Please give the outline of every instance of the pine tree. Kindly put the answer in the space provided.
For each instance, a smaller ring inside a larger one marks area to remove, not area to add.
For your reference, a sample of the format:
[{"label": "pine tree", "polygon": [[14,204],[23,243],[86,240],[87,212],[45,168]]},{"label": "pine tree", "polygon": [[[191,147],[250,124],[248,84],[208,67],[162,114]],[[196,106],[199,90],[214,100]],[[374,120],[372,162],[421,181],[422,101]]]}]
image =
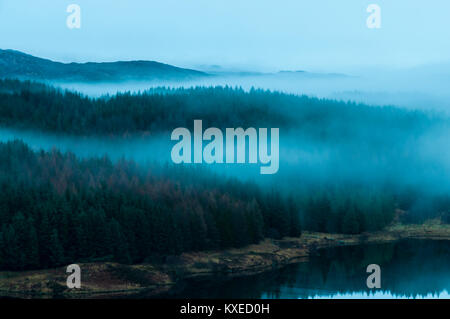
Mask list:
[{"label": "pine tree", "polygon": [[3,250],[2,254],[4,257],[4,262],[3,262],[5,269],[10,270],[18,270],[22,269],[22,262],[21,257],[19,254],[19,245],[17,235],[12,225],[8,225],[3,227],[2,231],[3,235],[3,241],[2,239],[3,246]]},{"label": "pine tree", "polygon": [[121,230],[119,223],[113,218],[109,223],[109,230],[111,241],[110,243],[114,259],[115,260],[121,263],[128,264],[132,261],[131,260],[128,250],[128,246],[125,238]]},{"label": "pine tree", "polygon": [[56,267],[62,265],[64,262],[64,252],[58,236],[58,232],[55,228],[51,233],[50,240],[49,251],[49,255],[48,257],[50,262],[50,266],[52,267]]},{"label": "pine tree", "polygon": [[358,215],[356,210],[352,204],[344,216],[344,217],[342,229],[343,233],[352,234],[358,234],[360,231],[360,225],[358,219]]},{"label": "pine tree", "polygon": [[289,236],[294,237],[299,237],[301,234],[300,216],[297,205],[296,204],[292,196],[289,196],[287,203],[290,222],[290,229]]}]

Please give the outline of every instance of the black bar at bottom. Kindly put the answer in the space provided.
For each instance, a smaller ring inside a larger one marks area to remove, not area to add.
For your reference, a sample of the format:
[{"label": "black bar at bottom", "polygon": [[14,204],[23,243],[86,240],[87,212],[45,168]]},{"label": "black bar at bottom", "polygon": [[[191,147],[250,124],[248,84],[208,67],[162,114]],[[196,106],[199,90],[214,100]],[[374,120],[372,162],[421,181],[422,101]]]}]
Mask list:
[{"label": "black bar at bottom", "polygon": [[193,300],[147,299],[94,300],[34,300],[0,299],[0,311],[12,310],[16,314],[22,310],[31,311],[35,306],[37,311],[45,311],[46,314],[66,312],[81,319],[88,316],[99,315],[112,312],[118,316],[122,316],[126,319],[137,318],[197,318],[297,318],[314,316],[331,312],[335,315],[356,315],[360,317],[368,315],[386,315],[391,307],[399,307],[402,312],[402,316],[409,311],[414,312],[418,307],[427,306],[432,306],[434,311],[439,310],[435,307],[449,307],[450,300],[253,300],[223,300],[197,299]]}]

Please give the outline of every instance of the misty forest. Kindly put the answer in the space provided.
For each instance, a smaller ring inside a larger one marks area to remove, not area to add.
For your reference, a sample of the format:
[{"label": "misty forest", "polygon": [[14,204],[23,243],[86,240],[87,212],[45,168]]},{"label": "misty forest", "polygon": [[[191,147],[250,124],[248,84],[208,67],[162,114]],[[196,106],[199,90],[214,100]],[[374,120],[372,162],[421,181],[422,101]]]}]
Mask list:
[{"label": "misty forest", "polygon": [[[437,5],[422,0],[368,1],[190,1],[82,1],[76,2],[0,0],[0,226],[0,299],[140,299],[161,308],[170,317],[183,315],[266,314],[271,299],[450,299],[450,44],[443,36],[450,30],[450,0],[437,0]],[[210,303],[205,299],[246,299],[249,303]],[[202,306],[191,301],[203,298]],[[278,301],[269,315],[278,311]]]},{"label": "misty forest", "polygon": [[450,128],[450,120],[443,114],[388,106],[380,107],[256,89],[247,90],[237,87],[154,88],[140,93],[123,93],[94,97],[36,82],[0,79],[0,123],[3,128],[68,138],[108,140],[110,144],[149,140],[156,136],[164,136],[163,143],[170,149],[170,132],[177,127],[192,127],[193,119],[202,119],[206,127],[280,127],[280,172],[275,176],[266,177],[238,172],[227,174],[213,166],[176,165],[149,155],[149,160],[113,156],[113,151],[95,156],[82,156],[74,152],[28,145],[25,139],[2,140],[0,147],[0,270],[18,270],[49,268],[76,262],[115,261],[126,264],[140,263],[183,252],[242,247],[269,238],[297,237],[305,230],[333,233],[357,234],[380,230],[393,222],[418,223],[437,218],[447,224],[450,220],[450,195],[445,161],[428,150],[439,144]]}]

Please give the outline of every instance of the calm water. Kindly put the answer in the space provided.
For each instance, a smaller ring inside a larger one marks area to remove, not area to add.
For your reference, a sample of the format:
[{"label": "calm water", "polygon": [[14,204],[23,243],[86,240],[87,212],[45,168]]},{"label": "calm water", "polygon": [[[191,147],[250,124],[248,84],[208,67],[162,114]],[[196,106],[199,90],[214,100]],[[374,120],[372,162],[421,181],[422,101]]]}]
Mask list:
[{"label": "calm water", "polygon": [[[309,262],[291,265],[281,270],[260,275],[209,284],[194,282],[188,283],[179,288],[177,292],[165,297],[194,298],[279,298],[286,299],[311,298],[450,298],[450,241],[435,241],[409,240],[396,243],[349,247],[342,247],[320,250],[318,255],[311,257]],[[373,263],[381,266],[381,289],[369,290],[366,285],[366,266]]]}]

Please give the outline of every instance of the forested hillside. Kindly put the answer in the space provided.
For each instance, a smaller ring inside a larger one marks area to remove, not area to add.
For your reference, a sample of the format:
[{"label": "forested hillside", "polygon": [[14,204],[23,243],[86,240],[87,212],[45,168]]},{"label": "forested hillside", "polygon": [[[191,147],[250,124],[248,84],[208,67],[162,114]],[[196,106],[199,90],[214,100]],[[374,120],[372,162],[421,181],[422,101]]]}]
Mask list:
[{"label": "forested hillside", "polygon": [[285,201],[278,193],[264,194],[254,185],[245,184],[232,180],[221,181],[213,176],[189,169],[157,166],[140,168],[131,162],[112,163],[106,158],[79,160],[72,154],[62,154],[57,151],[33,153],[24,143],[16,141],[0,145],[0,259],[0,269],[18,270],[23,269],[52,267],[77,261],[112,260],[127,263],[142,262],[155,255],[170,255],[185,251],[239,247],[260,241],[264,237],[300,236],[299,212],[292,201]]},{"label": "forested hillside", "polygon": [[153,61],[129,61],[107,62],[98,63],[94,62],[84,63],[62,63],[36,57],[19,51],[11,50],[0,50],[0,78],[15,78],[37,80],[84,81],[115,81],[138,80],[185,80],[209,76],[206,73],[194,70],[180,68],[170,65]]},{"label": "forested hillside", "polygon": [[286,236],[300,236],[302,219],[307,229],[326,232],[358,233],[381,229],[393,220],[395,205],[393,198],[386,194],[376,194],[364,191],[349,193],[343,184],[332,192],[312,189],[296,200],[273,191],[269,192],[262,191],[255,185],[229,179],[225,181],[216,176],[200,170],[155,165],[143,168],[131,162],[121,161],[115,164],[106,158],[79,160],[72,154],[62,154],[57,151],[35,153],[20,141],[0,144],[0,226],[0,268],[13,270],[52,267],[77,261],[112,260],[127,263],[142,262],[153,256],[177,254],[185,251],[239,247],[258,242],[265,237],[279,238]]},{"label": "forested hillside", "polygon": [[240,88],[222,87],[200,87],[185,89],[155,88],[139,94],[124,93],[100,98],[92,98],[76,93],[57,89],[37,83],[6,80],[0,80],[0,125],[78,135],[116,135],[153,133],[163,131],[171,131],[177,127],[193,127],[193,119],[202,119],[204,127],[279,127],[287,129],[295,129],[299,135],[317,140],[346,141],[354,139],[368,139],[378,143],[388,143],[406,135],[412,136],[443,120],[429,114],[392,107],[371,107],[359,104],[342,102],[254,89],[247,92]]},{"label": "forested hillside", "polygon": [[[141,166],[131,161],[112,161],[107,157],[78,158],[72,153],[61,153],[57,150],[34,152],[24,142],[17,141],[0,144],[0,270],[17,270],[52,267],[69,263],[100,260],[112,260],[125,263],[140,263],[157,256],[175,254],[183,252],[244,246],[268,238],[300,235],[300,228],[308,230],[354,234],[382,229],[396,218],[405,222],[421,222],[430,218],[439,218],[444,222],[450,221],[450,198],[443,173],[446,163],[440,158],[425,157],[436,145],[425,139],[426,152],[418,156],[414,147],[421,145],[417,142],[430,131],[439,128],[437,138],[448,132],[448,118],[437,115],[391,107],[374,107],[260,90],[245,91],[238,88],[220,87],[181,89],[158,88],[139,94],[124,93],[96,99],[36,83],[0,79],[0,124],[2,128],[32,129],[38,132],[95,137],[142,135],[170,131],[177,127],[191,127],[194,119],[202,119],[204,127],[279,127],[282,134],[281,146],[295,150],[287,154],[295,158],[299,151],[300,161],[280,168],[280,179],[267,187],[223,177],[203,168],[156,164]],[[411,178],[423,168],[435,178],[423,186]],[[281,159],[281,165],[292,159],[288,156]]]}]

